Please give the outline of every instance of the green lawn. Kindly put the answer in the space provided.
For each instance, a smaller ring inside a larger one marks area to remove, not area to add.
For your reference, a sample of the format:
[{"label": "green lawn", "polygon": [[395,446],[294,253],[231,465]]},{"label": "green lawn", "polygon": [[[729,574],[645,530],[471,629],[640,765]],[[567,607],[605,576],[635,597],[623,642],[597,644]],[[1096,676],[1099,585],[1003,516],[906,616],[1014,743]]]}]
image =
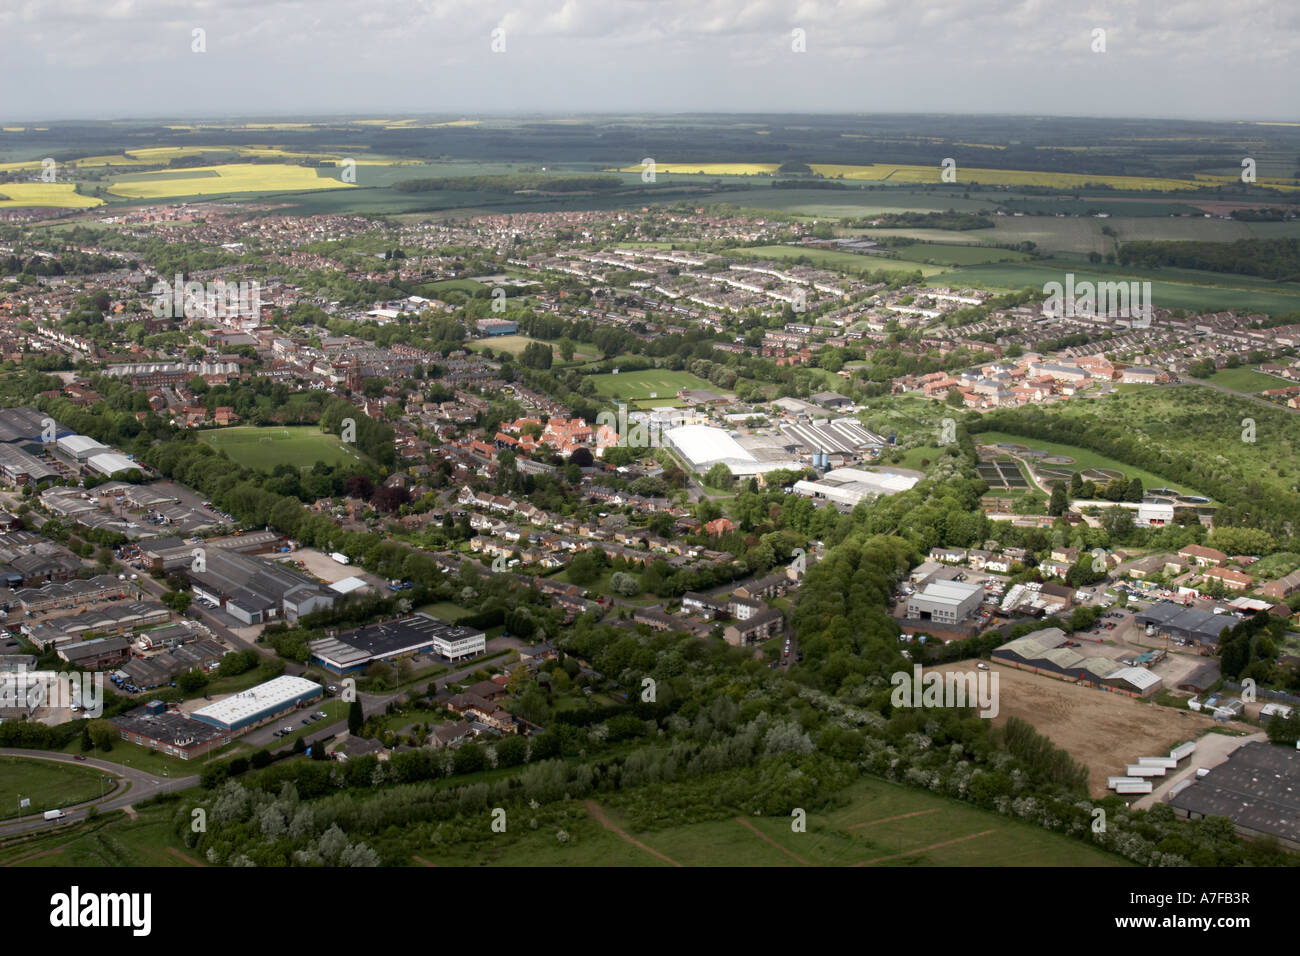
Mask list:
[{"label": "green lawn", "polygon": [[[496,352],[506,352],[517,357],[529,343],[545,341],[521,334],[499,336],[474,341],[468,346],[472,351],[479,352],[489,348]],[[590,361],[600,358],[600,352],[589,344],[574,343],[574,361]],[[563,360],[558,351],[558,343],[546,342],[551,346],[554,362],[563,364]]]},{"label": "green lawn", "polygon": [[721,390],[688,372],[659,369],[599,374],[590,377],[598,395],[607,399],[652,405],[681,404],[677,399],[677,392],[681,389],[710,390],[720,394]]},{"label": "green lawn", "polygon": [[1280,378],[1248,368],[1221,369],[1206,380],[1211,384],[1246,393],[1254,393],[1272,389],[1283,388],[1292,383]]},{"label": "green lawn", "polygon": [[460,617],[472,613],[471,611],[451,602],[437,602],[424,605],[416,609],[416,611],[429,614],[447,623],[453,623]]},{"label": "green lawn", "polygon": [[909,273],[919,272],[924,276],[930,276],[944,271],[944,265],[928,265],[921,262],[899,260],[880,255],[857,254],[816,248],[778,245],[773,246],[744,247],[728,250],[728,254],[733,256],[787,262],[805,258],[815,267],[842,272],[860,273],[864,271],[873,272],[883,270]]},{"label": "green lawn", "polygon": [[358,453],[345,445],[335,436],[323,433],[317,426],[278,426],[262,428],[251,426],[233,426],[227,428],[204,430],[198,433],[199,440],[226,453],[230,458],[238,463],[257,470],[269,471],[281,464],[291,464],[308,470],[319,460],[331,465],[343,464],[360,460]]},{"label": "green lawn", "polygon": [[[102,793],[112,792],[113,780],[105,784],[102,791],[100,778],[103,774],[93,768],[59,763],[38,758],[0,757],[0,819],[10,819],[20,815],[30,817],[46,810],[63,808],[98,798]],[[30,807],[19,809],[19,798],[31,799]]]}]

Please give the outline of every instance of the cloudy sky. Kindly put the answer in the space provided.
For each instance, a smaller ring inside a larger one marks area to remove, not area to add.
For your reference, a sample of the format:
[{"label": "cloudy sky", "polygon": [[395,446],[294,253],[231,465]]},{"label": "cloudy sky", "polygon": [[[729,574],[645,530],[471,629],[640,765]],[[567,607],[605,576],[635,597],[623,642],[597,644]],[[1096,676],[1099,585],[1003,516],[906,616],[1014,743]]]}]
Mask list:
[{"label": "cloudy sky", "polygon": [[1287,0],[514,0],[0,0],[0,118],[9,120],[427,113],[473,115],[537,112],[943,112],[1300,120],[1300,2]]}]

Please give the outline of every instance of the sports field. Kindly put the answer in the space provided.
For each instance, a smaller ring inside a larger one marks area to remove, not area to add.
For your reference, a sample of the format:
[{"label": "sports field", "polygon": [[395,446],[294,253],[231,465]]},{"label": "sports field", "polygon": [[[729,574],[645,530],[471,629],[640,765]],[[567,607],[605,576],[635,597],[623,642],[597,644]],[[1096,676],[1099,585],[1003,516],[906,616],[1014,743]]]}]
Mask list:
[{"label": "sports field", "polygon": [[281,464],[291,464],[304,469],[310,468],[319,460],[331,465],[359,461],[358,454],[345,446],[337,437],[324,433],[316,426],[265,427],[247,426],[226,427],[199,432],[199,440],[226,453],[234,461],[249,468],[268,471]]},{"label": "sports field", "polygon": [[[525,335],[504,335],[475,341],[469,346],[472,351],[481,351],[487,347],[496,352],[505,352],[517,356],[522,353],[525,347],[531,343],[544,341]],[[574,343],[574,359],[589,361],[599,357],[598,351],[590,345]],[[554,362],[563,362],[555,342],[546,342],[552,349]]]},{"label": "sports field", "polygon": [[599,396],[626,402],[637,407],[681,405],[676,393],[682,388],[716,390],[707,382],[687,372],[673,371],[661,369],[651,369],[641,371],[600,374],[590,377]]},{"label": "sports field", "polygon": [[865,777],[846,791],[847,804],[830,812],[808,814],[805,833],[793,832],[791,818],[743,816],[648,830],[638,828],[620,812],[618,795],[573,804],[585,810],[585,819],[572,814],[566,829],[568,840],[559,842],[554,831],[520,829],[514,838],[490,844],[490,850],[452,848],[454,856],[435,849],[413,848],[414,863],[451,864],[638,866],[1123,866],[1126,861],[1082,842],[923,791]]}]

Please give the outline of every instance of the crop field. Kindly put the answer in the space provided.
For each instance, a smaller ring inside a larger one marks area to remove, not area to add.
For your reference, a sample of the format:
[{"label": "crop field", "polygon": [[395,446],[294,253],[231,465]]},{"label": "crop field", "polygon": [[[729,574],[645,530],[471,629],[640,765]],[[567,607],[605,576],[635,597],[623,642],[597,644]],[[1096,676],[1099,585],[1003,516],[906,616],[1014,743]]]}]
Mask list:
[{"label": "crop field", "polygon": [[266,427],[234,426],[225,428],[205,430],[198,433],[199,440],[225,453],[233,460],[247,467],[268,471],[281,464],[290,464],[305,469],[312,467],[319,460],[331,465],[347,463],[359,459],[357,454],[344,446],[337,437],[323,433],[317,426]]},{"label": "crop field", "polygon": [[0,208],[27,207],[87,208],[104,205],[103,199],[78,194],[73,183],[55,183],[12,183],[0,184]]},{"label": "crop field", "polygon": [[115,181],[108,191],[114,195],[134,199],[149,199],[171,197],[325,189],[351,189],[355,187],[328,176],[319,175],[315,168],[292,165],[264,164],[232,164],[197,168],[181,172],[165,171],[126,175]]},{"label": "crop field", "polygon": [[676,393],[681,389],[714,389],[709,383],[687,372],[657,369],[639,371],[599,374],[590,377],[597,394],[604,398],[643,404],[647,406],[680,404]]},{"label": "crop field", "polygon": [[915,262],[926,265],[968,266],[1002,262],[1016,263],[1028,260],[1030,254],[1011,250],[987,247],[937,243],[927,243],[921,242],[894,250],[900,257],[898,261]]},{"label": "crop field", "polygon": [[412,848],[414,864],[539,866],[546,865],[637,866],[1126,866],[1126,861],[1085,843],[920,790],[866,776],[844,791],[845,805],[807,815],[806,832],[793,832],[790,818],[749,816],[647,829],[637,827],[623,805],[637,793],[572,803],[563,843],[550,828],[510,830],[511,836],[474,847]]},{"label": "crop field", "polygon": [[[59,809],[97,798],[101,794],[100,772],[91,768],[35,758],[0,757],[0,819],[16,818],[19,814],[29,817],[50,809]],[[19,798],[30,799],[30,805],[20,811]],[[113,786],[110,780],[104,792],[110,792]]]}]

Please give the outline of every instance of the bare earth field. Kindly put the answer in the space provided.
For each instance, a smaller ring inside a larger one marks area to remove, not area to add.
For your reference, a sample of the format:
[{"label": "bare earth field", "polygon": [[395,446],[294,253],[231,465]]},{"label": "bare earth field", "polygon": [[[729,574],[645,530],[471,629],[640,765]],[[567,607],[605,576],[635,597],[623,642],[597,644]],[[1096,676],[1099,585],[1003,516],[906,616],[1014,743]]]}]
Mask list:
[{"label": "bare earth field", "polygon": [[[1089,788],[1094,796],[1106,795],[1106,776],[1124,774],[1125,766],[1141,756],[1163,756],[1177,743],[1198,738],[1217,723],[1209,716],[1138,701],[1116,693],[1108,693],[993,663],[992,668],[999,676],[999,712],[993,723],[1001,727],[1011,715],[1022,718],[1089,768]],[[942,670],[967,672],[974,669],[974,659],[946,666]],[[1248,732],[1257,730],[1249,725],[1228,722],[1227,727]]]}]

